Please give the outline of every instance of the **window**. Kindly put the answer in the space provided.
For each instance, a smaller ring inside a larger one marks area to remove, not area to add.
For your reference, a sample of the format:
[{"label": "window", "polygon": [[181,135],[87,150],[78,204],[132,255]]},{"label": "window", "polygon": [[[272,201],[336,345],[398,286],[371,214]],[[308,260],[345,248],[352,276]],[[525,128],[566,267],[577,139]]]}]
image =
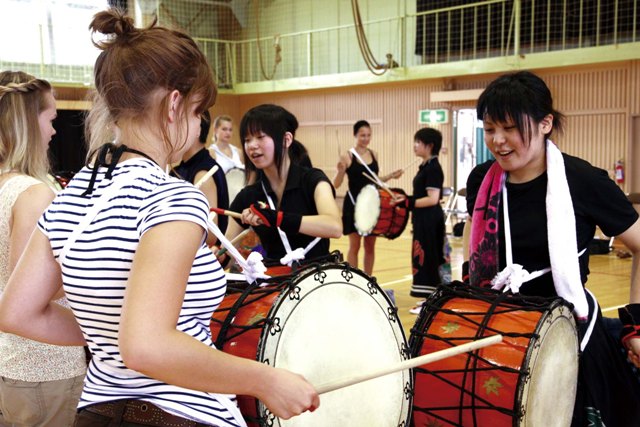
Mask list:
[{"label": "window", "polygon": [[55,0],[51,1],[39,0],[0,0],[0,40],[0,69],[25,69],[24,64],[45,64],[73,66],[82,65],[93,65],[99,52],[93,45],[88,27],[94,14],[108,7],[108,0]]}]

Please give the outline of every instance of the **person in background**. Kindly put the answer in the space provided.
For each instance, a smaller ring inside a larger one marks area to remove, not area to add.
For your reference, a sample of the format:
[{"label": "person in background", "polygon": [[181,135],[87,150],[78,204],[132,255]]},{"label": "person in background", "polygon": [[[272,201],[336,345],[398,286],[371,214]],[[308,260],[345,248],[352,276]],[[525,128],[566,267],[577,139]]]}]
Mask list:
[{"label": "person in background", "polygon": [[[313,386],[300,375],[216,350],[211,340],[210,319],[227,291],[225,274],[206,242],[209,207],[206,197],[191,184],[166,174],[166,167],[182,158],[189,144],[200,132],[201,115],[215,102],[216,90],[210,66],[194,40],[185,33],[151,24],[148,28],[135,28],[133,19],[117,8],[97,13],[90,24],[91,32],[106,35],[93,43],[101,50],[94,68],[96,93],[87,122],[90,164],[82,169],[46,210],[0,300],[0,329],[27,337],[60,345],[88,345],[92,355],[74,427],[117,426],[246,426],[234,394],[253,396],[261,400],[273,415],[286,419],[319,406],[319,398]],[[62,283],[70,301],[71,311],[50,302]]]},{"label": "person in background", "polygon": [[[230,222],[228,235],[231,239],[241,231],[241,226],[252,226],[259,236],[268,259],[278,260],[283,264],[327,256],[329,252],[329,238],[338,238],[342,231],[338,207],[335,201],[335,193],[328,178],[321,170],[303,166],[306,151],[294,137],[299,123],[293,114],[278,105],[264,104],[253,108],[244,115],[240,125],[241,139],[244,143],[244,155],[248,173],[256,175],[256,182],[243,189],[231,204],[231,211],[242,212],[242,220]],[[291,259],[292,252],[299,248],[305,249],[304,259]],[[291,160],[292,146],[295,151],[296,161]],[[287,262],[281,262],[285,257]]]},{"label": "person in background", "polygon": [[[632,427],[640,424],[640,385],[625,357],[640,367],[640,221],[637,213],[619,188],[608,176],[607,172],[580,159],[561,152],[550,139],[554,129],[562,129],[562,115],[554,109],[551,92],[543,80],[531,72],[523,71],[500,76],[484,90],[477,102],[478,119],[483,121],[485,144],[496,159],[476,166],[469,176],[466,187],[468,210],[472,215],[470,224],[468,278],[471,285],[486,286],[531,296],[562,297],[573,305],[582,351],[579,358],[578,385],[572,427],[601,426]],[[626,349],[607,332],[598,303],[586,287],[589,258],[587,249],[597,226],[608,236],[615,236],[633,253],[630,304],[620,309],[620,317],[626,325],[622,343]]]},{"label": "person in background", "polygon": [[[203,112],[200,124],[200,133],[198,138],[193,140],[183,155],[181,163],[173,168],[174,175],[194,184],[199,184],[198,187],[206,196],[210,207],[216,207],[224,209],[228,209],[229,205],[229,198],[225,176],[223,170],[211,156],[208,150],[203,146],[206,143],[211,123],[211,117],[209,111]],[[225,216],[216,215],[215,220],[223,234],[226,230],[229,219]],[[217,170],[210,179],[203,181],[202,180],[209,170],[215,166],[219,166]],[[207,240],[207,245],[212,246],[217,242],[214,233],[209,233]]]},{"label": "person in background", "polygon": [[222,168],[225,175],[231,168],[238,168],[244,170],[244,166],[240,154],[240,150],[231,143],[233,128],[232,117],[225,115],[220,115],[215,118],[214,123],[214,142],[209,149],[213,151],[215,159]]},{"label": "person in background", "polygon": [[[0,290],[4,292],[11,273],[15,269],[40,216],[54,198],[54,192],[49,184],[48,173],[47,147],[55,132],[52,123],[56,116],[56,105],[51,85],[46,81],[22,72],[2,71],[0,77]],[[80,396],[86,368],[85,354],[81,343],[73,347],[63,347],[45,344],[8,333],[2,332],[0,336],[0,426],[71,426]],[[68,305],[61,292],[50,295],[56,300],[53,304]],[[22,302],[14,302],[13,310],[22,310]],[[34,258],[33,263],[38,264],[39,260]]]},{"label": "person in background", "polygon": [[[426,298],[435,290],[438,285],[451,279],[444,274],[443,268],[446,264],[444,249],[446,236],[445,227],[445,216],[440,203],[445,175],[437,158],[442,145],[442,135],[438,130],[430,128],[424,128],[417,131],[414,136],[414,154],[423,160],[413,181],[413,195],[407,197],[405,203],[408,209],[412,211],[413,238],[412,243],[412,268],[413,280],[410,295],[414,297]],[[414,314],[419,314],[419,307],[415,307],[410,310]]]},{"label": "person in background", "polygon": [[242,188],[255,179],[253,176],[247,176],[244,165],[241,159],[240,151],[231,143],[232,131],[232,118],[226,115],[220,115],[214,121],[214,143],[210,147],[210,152],[222,168],[226,178],[229,200],[231,202]]},{"label": "person in background", "polygon": [[[362,241],[364,244],[364,273],[372,275],[375,259],[375,248],[376,236],[360,236],[355,228],[354,217],[355,203],[360,190],[366,185],[372,182],[363,175],[363,173],[369,174],[369,170],[377,174],[379,173],[378,156],[369,146],[371,139],[371,126],[366,120],[358,120],[353,127],[353,133],[355,140],[355,150],[366,164],[366,168],[351,152],[341,153],[337,168],[337,172],[333,180],[333,184],[336,189],[342,185],[345,175],[348,177],[348,190],[344,199],[342,213],[343,233],[349,237],[349,246],[347,256],[348,264],[358,268],[358,256]],[[400,169],[379,178],[384,182],[402,176],[404,170]]]}]

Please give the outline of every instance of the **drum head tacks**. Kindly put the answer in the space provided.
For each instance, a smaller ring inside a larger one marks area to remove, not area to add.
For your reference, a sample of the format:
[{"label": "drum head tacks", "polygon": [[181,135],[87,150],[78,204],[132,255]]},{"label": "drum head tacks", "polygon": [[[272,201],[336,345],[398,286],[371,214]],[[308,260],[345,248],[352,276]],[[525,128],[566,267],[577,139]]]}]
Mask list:
[{"label": "drum head tacks", "polygon": [[[319,385],[396,364],[410,357],[404,333],[395,309],[384,292],[371,277],[344,264],[327,264],[302,271],[289,289],[282,292],[274,303],[269,313],[270,324],[263,329],[258,351],[258,361],[302,374],[313,384]],[[288,420],[277,419],[260,403],[259,410],[261,418],[266,419],[269,426],[365,426],[370,427],[407,426],[412,396],[412,373],[405,370],[321,395],[321,406],[313,413],[308,412]]]}]

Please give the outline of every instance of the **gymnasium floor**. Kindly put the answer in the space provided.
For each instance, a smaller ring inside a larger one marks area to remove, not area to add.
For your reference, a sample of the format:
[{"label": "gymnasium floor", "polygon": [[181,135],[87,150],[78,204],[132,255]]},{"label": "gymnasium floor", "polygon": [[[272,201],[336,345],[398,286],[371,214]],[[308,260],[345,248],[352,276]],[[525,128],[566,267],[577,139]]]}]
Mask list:
[{"label": "gymnasium floor", "polygon": [[[411,281],[410,252],[411,244],[410,223],[401,236],[393,240],[378,237],[376,244],[376,257],[373,274],[377,279],[379,285],[385,289],[393,289],[399,312],[399,316],[408,339],[410,335],[410,329],[416,320],[417,316],[409,313],[409,309],[420,300],[409,296]],[[631,269],[631,258],[619,258],[613,251],[606,255],[591,255],[590,260],[590,271],[588,287],[596,296],[602,309],[604,317],[617,317],[617,308],[629,302],[629,281]],[[452,247],[451,261],[452,269],[452,278],[460,280],[461,275],[462,253],[462,238],[449,236],[449,240]],[[348,247],[348,238],[344,236],[339,239],[331,241],[331,249],[341,251],[345,257]],[[360,250],[359,268],[362,268],[362,249]],[[614,248],[623,249],[625,248],[616,244]]]}]

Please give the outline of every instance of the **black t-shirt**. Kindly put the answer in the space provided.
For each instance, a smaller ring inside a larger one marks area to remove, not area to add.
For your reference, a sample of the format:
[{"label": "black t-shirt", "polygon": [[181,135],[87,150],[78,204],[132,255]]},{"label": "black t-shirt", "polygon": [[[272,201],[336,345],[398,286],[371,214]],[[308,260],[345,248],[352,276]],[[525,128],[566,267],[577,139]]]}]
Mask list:
[{"label": "black t-shirt", "polygon": [[[444,178],[444,176],[442,168],[437,157],[433,157],[424,164],[420,165],[417,173],[413,180],[413,195],[416,199],[418,198],[427,197],[427,188],[440,189],[440,199],[442,199],[442,193]],[[416,208],[419,209],[429,209],[427,208]]]},{"label": "black t-shirt", "polygon": [[[314,194],[317,185],[322,181],[332,184],[325,174],[320,169],[303,167],[292,163],[290,166],[286,184],[281,203],[279,203],[265,176],[259,171],[257,182],[241,190],[232,203],[230,210],[237,212],[241,212],[252,204],[261,201],[268,203],[263,188],[262,184],[273,201],[280,211],[302,215],[317,215],[318,213],[315,203]],[[278,260],[286,254],[280,237],[276,229],[272,227],[259,226],[254,228],[259,237],[269,259]],[[329,239],[323,238],[306,254],[306,259],[329,255]],[[287,234],[292,250],[300,247],[304,248],[315,238],[301,233]],[[246,228],[247,226],[236,219],[237,223]]]},{"label": "black t-shirt", "polygon": [[[206,148],[203,148],[186,161],[181,162],[178,166],[174,168],[175,175],[193,184],[197,173],[201,171],[208,171],[214,166],[219,164],[211,156]],[[229,205],[229,198],[226,178],[223,170],[220,166],[212,178],[216,184],[217,200],[218,208],[224,209],[228,209]],[[221,215],[218,218],[218,226],[223,233],[226,231],[228,220],[227,216]]]},{"label": "black t-shirt", "polygon": [[[638,218],[638,214],[620,189],[608,176],[607,172],[594,166],[583,160],[563,153],[567,179],[572,199],[576,221],[577,251],[587,248],[593,237],[597,225],[607,236],[616,236],[627,230]],[[526,183],[515,184],[507,182],[507,189],[513,253],[513,262],[522,265],[529,273],[549,266],[546,202],[547,172]],[[489,161],[474,168],[467,180],[467,204],[468,212],[472,213],[481,183],[493,161]],[[524,284],[520,290],[521,294],[549,296],[556,295],[551,274],[547,274]],[[506,266],[504,244],[503,213],[502,206],[499,210],[499,222],[500,226],[498,238],[500,243],[498,272]],[[582,282],[586,284],[588,272],[588,252],[580,256],[580,267]]]}]

